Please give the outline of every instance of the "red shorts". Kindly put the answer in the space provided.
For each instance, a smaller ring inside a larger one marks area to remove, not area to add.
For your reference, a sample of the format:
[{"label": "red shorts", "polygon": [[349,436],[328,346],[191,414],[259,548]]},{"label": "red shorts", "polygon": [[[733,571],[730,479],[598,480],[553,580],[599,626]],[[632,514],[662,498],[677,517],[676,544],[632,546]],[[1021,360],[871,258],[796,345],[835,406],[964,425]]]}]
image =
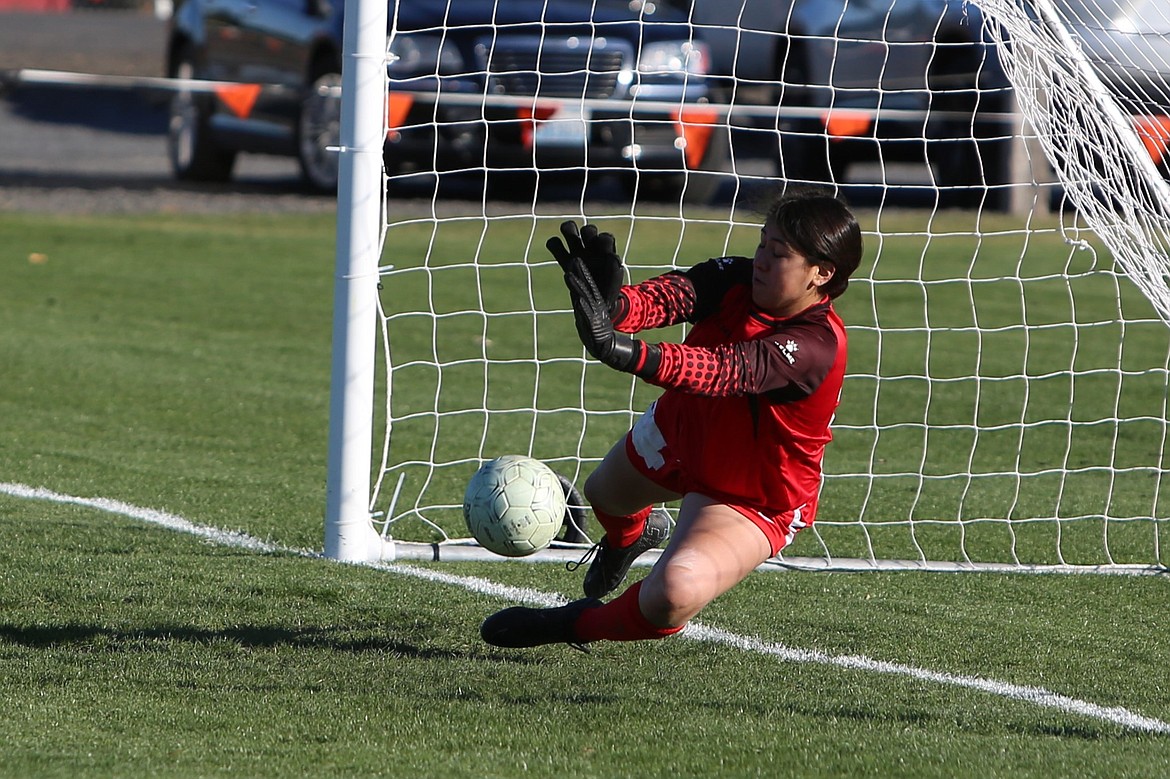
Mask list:
[{"label": "red shorts", "polygon": [[797,532],[811,523],[804,518],[813,515],[808,506],[779,512],[709,488],[691,475],[677,458],[663,456],[668,446],[653,418],[653,405],[628,433],[625,440],[625,450],[630,461],[637,470],[657,485],[680,495],[696,493],[709,497],[735,510],[757,526],[769,541],[772,555],[776,555],[790,543]]}]

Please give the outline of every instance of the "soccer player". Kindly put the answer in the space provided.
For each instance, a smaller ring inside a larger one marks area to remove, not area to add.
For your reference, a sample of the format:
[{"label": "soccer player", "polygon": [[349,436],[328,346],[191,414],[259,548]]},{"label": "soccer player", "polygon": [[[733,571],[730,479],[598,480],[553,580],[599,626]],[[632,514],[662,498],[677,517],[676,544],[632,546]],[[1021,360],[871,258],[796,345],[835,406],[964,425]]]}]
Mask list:
[{"label": "soccer player", "polygon": [[[579,335],[587,351],[604,364],[635,375],[665,390],[586,481],[584,492],[605,532],[583,582],[586,597],[557,608],[511,607],[489,617],[480,628],[483,640],[503,648],[565,643],[581,648],[593,641],[659,639],[679,632],[700,610],[778,552],[815,519],[824,447],[831,440],[830,423],[839,401],[846,361],[846,331],[832,304],[845,290],[862,257],[862,235],[855,217],[842,201],[822,191],[801,189],[780,195],[766,215],[754,257],[723,257],[622,287],[622,267],[613,236],[567,221],[547,246],[564,271]],[[619,587],[635,559],[667,539],[671,540],[646,577],[606,604],[599,599]],[[683,344],[645,342],[630,334],[687,321],[693,325]],[[667,515],[652,505],[681,499],[676,526],[671,534]]]}]

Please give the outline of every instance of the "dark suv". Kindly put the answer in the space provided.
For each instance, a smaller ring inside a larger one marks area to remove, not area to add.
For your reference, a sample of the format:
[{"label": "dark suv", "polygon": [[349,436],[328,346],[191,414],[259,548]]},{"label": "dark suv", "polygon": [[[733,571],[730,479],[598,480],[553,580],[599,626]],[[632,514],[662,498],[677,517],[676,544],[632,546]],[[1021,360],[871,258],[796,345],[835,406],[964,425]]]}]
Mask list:
[{"label": "dark suv", "polygon": [[[385,149],[389,172],[420,170],[544,170],[582,166],[622,173],[638,170],[638,186],[678,194],[685,184],[692,198],[706,198],[717,184],[714,174],[704,189],[697,171],[723,169],[728,153],[725,133],[712,132],[705,72],[708,55],[684,16],[667,6],[633,0],[402,0],[390,2],[388,134]],[[297,156],[306,182],[319,191],[336,187],[340,107],[342,0],[185,0],[173,15],[165,70],[172,77],[236,83],[240,88],[178,91],[172,103],[168,139],[173,172],[183,180],[227,180],[238,152],[261,152]]]},{"label": "dark suv", "polygon": [[842,182],[853,164],[878,160],[932,162],[938,186],[950,193],[957,204],[1007,205],[1013,127],[1005,118],[1012,107],[1011,87],[1000,63],[998,49],[985,30],[978,4],[964,0],[670,0],[689,9],[692,22],[709,45],[713,63],[709,69],[717,93],[758,109],[755,119],[765,132],[780,139],[774,155],[785,178]]}]

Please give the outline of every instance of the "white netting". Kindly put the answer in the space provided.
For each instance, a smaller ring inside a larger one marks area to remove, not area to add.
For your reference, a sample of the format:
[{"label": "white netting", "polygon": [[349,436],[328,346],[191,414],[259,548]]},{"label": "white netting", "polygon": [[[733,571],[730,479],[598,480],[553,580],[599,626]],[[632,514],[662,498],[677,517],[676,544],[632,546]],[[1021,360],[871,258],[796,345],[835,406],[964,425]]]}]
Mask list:
[{"label": "white netting", "polygon": [[[1167,285],[1170,189],[1142,137],[1152,144],[1166,143],[1170,126],[1166,124],[1170,62],[1146,59],[1157,51],[1150,46],[1133,47],[1125,41],[1136,34],[1128,30],[1120,33],[1109,17],[1125,6],[1075,1],[1062,10],[1050,0],[1035,0],[1033,15],[1022,5],[1006,0],[982,0],[990,22],[1006,30],[1012,56],[1004,58],[1005,68],[1015,88],[1020,108],[1037,135],[1069,201],[1090,229],[1109,247],[1119,265],[1166,319],[1170,320],[1170,289]],[[1135,4],[1147,14],[1138,19],[1160,31],[1161,51],[1170,54],[1170,10],[1152,3]],[[1142,75],[1153,84],[1136,83],[1127,75],[1132,70]],[[1099,51],[1096,68],[1089,55]]]},{"label": "white netting", "polygon": [[[1110,79],[1097,58],[1078,48],[1070,7],[988,0],[977,8],[953,2],[924,23],[936,38],[909,38],[896,6],[866,25],[845,0],[834,1],[829,34],[809,32],[798,9],[779,19],[751,13],[755,2],[693,3],[691,33],[719,68],[716,42],[732,40],[731,60],[756,63],[782,51],[771,79],[735,70],[738,79],[707,80],[686,54],[656,72],[632,70],[619,28],[599,15],[585,30],[548,11],[544,26],[515,22],[503,0],[487,32],[448,9],[444,25],[395,23],[391,63],[435,45],[430,68],[392,81],[382,289],[385,447],[376,460],[375,524],[398,540],[440,542],[465,536],[459,509],[466,481],[482,461],[508,452],[534,455],[579,484],[657,391],[587,360],[576,338],[559,270],[543,246],[564,219],[588,220],[616,234],[633,281],[719,255],[753,252],[763,201],[785,179],[835,184],[856,209],[866,233],[866,258],[838,307],[850,331],[850,367],[829,453],[819,520],[785,555],[826,565],[842,559],[1031,565],[1159,565],[1160,517],[1166,515],[1168,328],[1165,184],[1155,161],[1167,100]],[[649,86],[672,66],[684,90],[648,89],[631,98],[628,82]],[[479,42],[456,63],[459,40],[471,31]],[[833,51],[825,74],[808,65]],[[1170,62],[1147,62],[1146,71],[1170,72]],[[649,14],[643,6],[642,44],[650,39]]]}]

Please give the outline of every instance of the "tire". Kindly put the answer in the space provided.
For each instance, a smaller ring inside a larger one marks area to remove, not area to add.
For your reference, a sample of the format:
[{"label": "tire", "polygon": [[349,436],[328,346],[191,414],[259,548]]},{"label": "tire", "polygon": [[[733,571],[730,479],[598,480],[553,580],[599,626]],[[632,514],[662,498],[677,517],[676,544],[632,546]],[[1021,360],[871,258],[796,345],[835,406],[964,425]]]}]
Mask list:
[{"label": "tire", "polygon": [[[786,182],[797,184],[821,185],[836,188],[844,181],[849,163],[847,144],[830,139],[823,123],[817,119],[801,117],[782,120],[779,126],[777,157],[777,176]],[[794,41],[787,50],[787,60],[778,62],[776,79],[789,85],[784,95],[788,107],[815,108],[816,92],[811,86],[806,50]],[[776,99],[779,106],[780,100],[779,94]]]},{"label": "tire", "polygon": [[[997,123],[977,120],[974,124],[961,124],[942,130],[942,140],[929,141],[928,158],[934,168],[937,182],[940,188],[939,201],[944,206],[960,208],[980,208],[1004,212],[1010,208],[1010,164],[1012,145],[1009,129]],[[963,133],[970,137],[972,125],[975,129],[974,137],[962,138]]]},{"label": "tire", "polygon": [[843,143],[833,141],[827,136],[825,127],[815,120],[796,120],[780,130],[779,137],[779,152],[777,156],[777,172],[780,179],[793,184],[838,187],[844,181],[849,161],[843,151]]},{"label": "tire", "polygon": [[[214,141],[210,127],[210,119],[213,109],[211,96],[180,89],[174,93],[170,101],[167,134],[168,156],[175,179],[187,181],[222,182],[230,180],[236,157],[235,151],[222,148]],[[181,79],[198,78],[198,72],[193,55],[188,48],[181,53],[172,72],[173,77]]]},{"label": "tire", "polygon": [[336,150],[340,143],[341,97],[329,92],[341,87],[341,75],[336,65],[319,70],[310,80],[301,103],[297,126],[297,153],[303,180],[308,187],[314,191],[323,193],[336,192],[339,173],[339,156]]},{"label": "tire", "polygon": [[[951,45],[942,50],[948,55],[935,57],[930,74],[930,86],[936,96],[932,102],[932,108],[951,118],[928,121],[926,159],[931,163],[940,189],[939,203],[949,207],[1007,210],[1010,205],[1010,193],[1007,186],[1011,181],[1012,128],[1008,124],[981,118],[981,112],[1004,112],[1007,107],[1005,97],[987,93],[981,100],[978,75],[982,60],[972,42],[956,34],[943,39]],[[966,88],[954,89],[955,83],[966,84]]]}]

